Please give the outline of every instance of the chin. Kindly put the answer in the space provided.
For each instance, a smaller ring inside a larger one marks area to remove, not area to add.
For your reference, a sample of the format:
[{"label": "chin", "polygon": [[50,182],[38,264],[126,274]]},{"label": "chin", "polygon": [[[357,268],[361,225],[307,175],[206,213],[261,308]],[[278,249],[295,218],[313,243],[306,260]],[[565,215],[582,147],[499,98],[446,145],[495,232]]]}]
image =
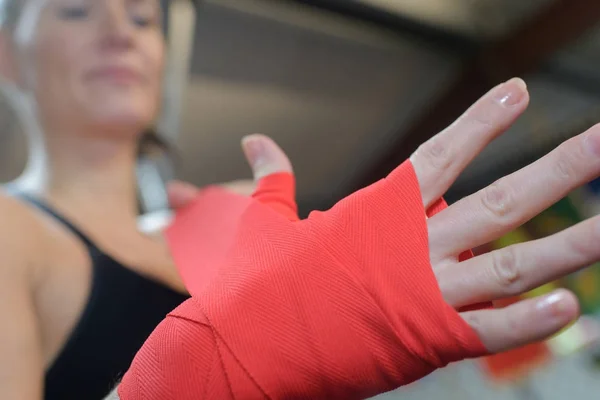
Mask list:
[{"label": "chin", "polygon": [[158,91],[145,87],[131,86],[115,87],[103,85],[97,90],[88,90],[85,96],[80,96],[83,116],[87,114],[96,126],[102,126],[104,130],[116,132],[117,131],[129,130],[133,132],[138,132],[150,126],[155,120],[158,110],[158,101],[159,95]]},{"label": "chin", "polygon": [[155,113],[154,108],[146,107],[137,107],[125,104],[116,104],[114,103],[103,107],[99,107],[94,110],[91,120],[95,122],[91,124],[100,127],[107,132],[130,132],[133,134],[138,134],[145,129],[153,124]]}]

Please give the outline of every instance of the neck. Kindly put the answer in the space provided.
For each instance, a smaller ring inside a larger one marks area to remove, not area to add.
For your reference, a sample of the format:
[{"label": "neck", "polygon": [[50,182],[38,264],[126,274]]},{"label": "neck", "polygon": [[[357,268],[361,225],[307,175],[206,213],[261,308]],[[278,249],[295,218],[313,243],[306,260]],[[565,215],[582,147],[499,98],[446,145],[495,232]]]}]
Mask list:
[{"label": "neck", "polygon": [[68,135],[48,134],[45,144],[38,140],[32,142],[28,166],[21,180],[24,186],[39,195],[70,209],[74,213],[84,214],[89,218],[105,215],[123,221],[134,221],[137,215],[135,161],[136,163],[136,142],[133,135],[122,135],[118,138],[99,135],[95,137],[73,134]]}]

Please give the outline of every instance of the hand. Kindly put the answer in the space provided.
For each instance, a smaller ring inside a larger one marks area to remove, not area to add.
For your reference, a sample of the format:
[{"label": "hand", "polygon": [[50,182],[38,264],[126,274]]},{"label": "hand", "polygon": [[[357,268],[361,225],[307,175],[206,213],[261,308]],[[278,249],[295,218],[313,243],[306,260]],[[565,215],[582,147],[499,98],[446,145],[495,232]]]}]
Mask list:
[{"label": "hand", "polygon": [[[595,126],[586,132],[567,141],[538,161],[474,194],[461,200],[428,219],[430,260],[445,300],[456,309],[469,305],[514,296],[573,272],[600,259],[600,217],[590,219],[564,231],[546,238],[508,247],[461,262],[457,262],[457,255],[463,251],[489,242],[521,225],[563,197],[570,191],[600,174],[600,126]],[[487,144],[509,127],[526,108],[529,100],[525,84],[519,79],[514,79],[493,89],[476,103],[451,126],[421,146],[411,157],[419,181],[424,207],[429,208],[442,196],[467,165]],[[490,352],[501,351],[545,338],[566,326],[579,315],[577,298],[567,290],[560,289],[540,298],[523,300],[506,308],[463,312],[462,316],[477,333]]]},{"label": "hand", "polygon": [[[239,180],[226,183],[219,185],[235,193],[246,196],[251,196],[256,191],[258,182],[263,178],[269,175],[282,172],[293,173],[293,169],[290,161],[281,148],[271,139],[263,135],[255,134],[244,137],[242,141],[242,148],[253,173],[254,180]],[[168,191],[170,206],[176,209],[183,207],[191,202],[196,196],[200,189],[193,185],[179,181],[173,181],[168,186]]]},{"label": "hand", "polygon": [[[295,183],[283,185],[278,181],[271,182],[263,179],[269,175],[273,176],[279,173],[288,173],[294,175],[291,163],[281,148],[271,139],[263,135],[256,134],[247,136],[242,141],[242,147],[248,162],[251,167],[255,180],[238,180],[218,185],[232,192],[245,196],[252,196],[256,199],[270,206],[290,219],[297,219],[297,206],[295,200]],[[172,209],[179,209],[191,203],[200,192],[199,188],[191,184],[177,180],[170,183],[167,187],[169,202]],[[153,235],[162,230],[172,222],[173,214],[171,210],[162,211],[148,214],[138,217],[138,229],[146,234]]]}]

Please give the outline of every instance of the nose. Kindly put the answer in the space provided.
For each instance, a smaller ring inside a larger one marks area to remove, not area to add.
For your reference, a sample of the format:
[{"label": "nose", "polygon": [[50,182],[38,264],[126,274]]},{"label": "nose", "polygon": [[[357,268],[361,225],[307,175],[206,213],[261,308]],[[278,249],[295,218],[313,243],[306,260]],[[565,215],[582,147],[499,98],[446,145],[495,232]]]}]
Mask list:
[{"label": "nose", "polygon": [[103,5],[100,15],[100,21],[99,21],[101,37],[101,44],[104,49],[111,50],[122,50],[131,47],[133,43],[133,27],[128,15],[127,9],[124,0],[108,0],[101,2]]}]

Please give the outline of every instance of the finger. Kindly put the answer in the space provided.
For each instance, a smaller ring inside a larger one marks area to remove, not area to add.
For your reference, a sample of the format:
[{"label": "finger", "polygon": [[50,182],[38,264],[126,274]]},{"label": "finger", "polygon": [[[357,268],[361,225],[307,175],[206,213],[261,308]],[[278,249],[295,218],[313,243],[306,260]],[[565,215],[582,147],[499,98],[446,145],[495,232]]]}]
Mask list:
[{"label": "finger", "polygon": [[194,200],[199,192],[199,189],[195,186],[191,184],[185,182],[179,181],[171,181],[167,186],[167,190],[169,202],[170,206],[174,209],[182,208]]},{"label": "finger", "polygon": [[519,171],[501,179],[490,186],[456,203],[428,220],[430,247],[436,251],[435,257],[446,257],[469,248],[473,248],[493,240],[521,225],[562,198],[575,188],[597,177],[600,173],[600,125],[597,125],[584,133],[566,141],[548,155]]},{"label": "finger", "polygon": [[527,107],[529,98],[525,83],[520,79],[513,79],[496,87],[481,98],[454,123],[443,131],[422,145],[410,158],[416,173],[420,185],[424,207],[428,208],[445,193],[458,176],[489,142],[506,130]]},{"label": "finger", "polygon": [[284,151],[270,138],[266,136],[257,134],[247,136],[242,139],[242,147],[245,155],[252,170],[254,178],[257,181],[269,175],[282,172],[293,173],[293,169],[290,161]]},{"label": "finger", "polygon": [[271,139],[262,135],[251,135],[243,139],[242,144],[244,152],[253,171],[254,178],[257,182],[257,187],[252,196],[259,201],[269,206],[290,220],[295,221],[299,219],[297,205],[295,199],[295,181],[291,164],[288,158],[280,147]]},{"label": "finger", "polygon": [[456,308],[518,295],[552,281],[594,263],[600,259],[600,217],[596,217],[546,238],[506,247],[462,262],[442,269],[436,273],[443,295],[447,302]]},{"label": "finger", "polygon": [[475,330],[485,347],[492,353],[501,352],[522,346],[527,344],[545,339],[561,330],[576,319],[579,314],[579,306],[576,297],[570,292],[562,288],[547,295],[537,298],[524,300],[501,309],[496,309],[465,312],[461,314],[467,323]]}]

